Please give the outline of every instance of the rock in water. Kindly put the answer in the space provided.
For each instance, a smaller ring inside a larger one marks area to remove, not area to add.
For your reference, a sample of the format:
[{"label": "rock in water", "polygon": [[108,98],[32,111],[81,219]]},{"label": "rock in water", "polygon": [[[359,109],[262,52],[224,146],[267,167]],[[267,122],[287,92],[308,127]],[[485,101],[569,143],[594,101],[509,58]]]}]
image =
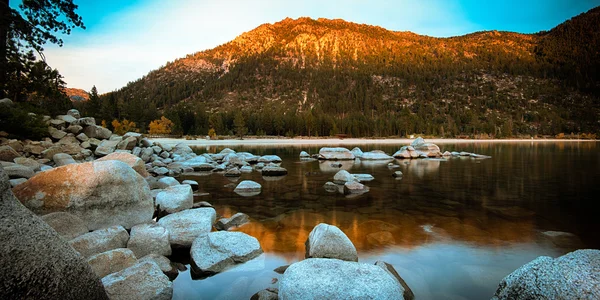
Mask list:
[{"label": "rock in water", "polygon": [[84,257],[89,257],[100,253],[119,248],[125,248],[129,239],[129,235],[123,227],[119,226],[110,227],[98,230],[82,235],[69,241],[69,244]]},{"label": "rock in water", "polygon": [[375,265],[344,261],[336,259],[312,258],[292,264],[285,272],[279,283],[279,299],[289,300],[296,299],[403,299],[403,289],[399,283],[383,269]]},{"label": "rock in water", "polygon": [[76,251],[72,248],[46,223],[27,209],[13,196],[8,183],[8,177],[0,166],[0,239],[4,242],[0,243],[0,281],[2,285],[0,292],[0,299],[108,299],[99,279],[93,272],[91,268]]},{"label": "rock in water", "polygon": [[260,184],[256,182],[249,180],[245,180],[241,182],[240,182],[234,190],[234,192],[242,196],[254,196],[260,194],[262,188]]},{"label": "rock in water", "polygon": [[156,263],[149,261],[145,261],[136,264],[119,272],[107,276],[102,279],[102,282],[110,299],[113,300],[147,299],[160,300],[171,300],[173,292],[172,283]]},{"label": "rock in water", "polygon": [[170,261],[167,257],[161,255],[155,254],[149,254],[137,260],[140,262],[148,261],[156,263],[160,268],[164,274],[168,276],[170,280],[174,280],[178,275],[178,270]]},{"label": "rock in water", "polygon": [[55,212],[42,216],[42,219],[49,225],[67,241],[82,235],[88,233],[89,231],[85,222],[78,217],[72,214],[65,212]]},{"label": "rock in water", "polygon": [[600,250],[585,249],[572,252],[555,259],[545,256],[541,256],[516,270],[501,281],[493,299],[600,299]]},{"label": "rock in water", "polygon": [[348,149],[340,147],[332,148],[324,147],[319,150],[319,156],[318,154],[319,159],[328,160],[353,160],[355,159],[355,155],[351,153]]},{"label": "rock in water", "polygon": [[188,209],[192,208],[193,204],[193,194],[191,186],[187,184],[182,185],[170,186],[166,188],[156,196],[156,205],[159,206],[160,212],[159,216],[162,214],[169,214],[174,213]]},{"label": "rock in water", "polygon": [[154,212],[154,205],[147,182],[129,166],[122,162],[111,160],[110,161],[94,162],[67,165],[42,172],[37,174],[26,182],[15,187],[14,192],[17,197],[23,204],[36,213],[43,214],[59,211],[66,211],[79,217],[86,222],[89,229],[93,230],[115,225],[120,225],[126,228],[130,228],[134,225],[149,222]]},{"label": "rock in water", "polygon": [[95,255],[87,259],[87,261],[90,265],[96,274],[101,278],[113,273],[120,271],[133,265],[136,263],[137,259],[133,252],[131,250],[123,248],[119,248],[117,249],[111,250],[101,253]]},{"label": "rock in water", "polygon": [[321,223],[313,228],[305,244],[306,248],[305,258],[333,258],[350,261],[358,262],[358,255],[355,247],[346,235],[336,226]]},{"label": "rock in water", "polygon": [[361,160],[391,160],[394,158],[388,155],[384,152],[380,150],[372,150],[374,151],[365,152],[360,156]]},{"label": "rock in water", "polygon": [[228,230],[233,227],[238,227],[243,225],[249,222],[249,216],[243,213],[239,212],[228,218],[223,218],[218,220],[214,227],[218,229],[219,230]]},{"label": "rock in water", "polygon": [[203,234],[194,240],[190,253],[192,260],[192,267],[197,274],[212,274],[220,272],[229,266],[248,261],[258,256],[263,252],[257,239],[242,232],[236,232],[221,231]]},{"label": "rock in water", "polygon": [[287,175],[288,171],[284,168],[277,166],[266,166],[261,170],[262,176],[280,176]]},{"label": "rock in water", "polygon": [[352,182],[356,181],[355,177],[347,171],[345,170],[341,170],[335,174],[333,179],[334,183],[341,184],[343,184],[347,182]]},{"label": "rock in water", "polygon": [[190,247],[196,238],[201,234],[210,232],[216,220],[216,211],[212,208],[198,208],[196,209],[191,209],[168,215],[162,218],[158,222],[159,225],[165,228],[169,231],[169,239],[172,248],[186,248]]},{"label": "rock in water", "polygon": [[310,154],[309,154],[305,151],[301,151],[299,155],[299,156],[301,159],[305,158],[309,158],[311,157]]},{"label": "rock in water", "polygon": [[149,223],[147,224],[140,224],[132,227],[129,240],[127,243],[127,248],[131,249],[136,256],[136,257],[140,258],[149,254],[157,254],[159,255],[170,256],[172,253],[169,240],[169,233],[167,229],[155,223]]},{"label": "rock in water", "polygon": [[377,261],[374,265],[381,267],[391,275],[399,282],[402,287],[403,291],[404,300],[411,300],[415,299],[414,294],[410,288],[406,283],[404,280],[398,273],[392,265],[387,263],[383,261]]}]

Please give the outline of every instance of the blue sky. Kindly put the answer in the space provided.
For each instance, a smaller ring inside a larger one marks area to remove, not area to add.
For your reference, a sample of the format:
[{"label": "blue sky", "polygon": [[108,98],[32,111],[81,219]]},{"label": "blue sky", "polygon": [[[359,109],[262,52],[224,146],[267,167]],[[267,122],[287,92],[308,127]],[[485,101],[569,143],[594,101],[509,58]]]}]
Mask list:
[{"label": "blue sky", "polygon": [[[74,0],[79,6],[78,13],[82,16],[87,29],[74,31],[70,36],[64,37],[65,43],[63,47],[47,46],[45,53],[48,63],[62,73],[69,86],[88,90],[95,84],[101,93],[119,88],[176,58],[222,44],[264,23],[273,23],[288,17],[339,18],[354,22],[376,25],[392,30],[407,31],[439,37],[455,36],[483,30],[501,30],[531,33],[549,29],[574,16],[600,5],[600,0],[505,0],[501,1],[481,0],[337,0],[126,0]],[[11,1],[11,6],[16,6],[18,1]]]}]

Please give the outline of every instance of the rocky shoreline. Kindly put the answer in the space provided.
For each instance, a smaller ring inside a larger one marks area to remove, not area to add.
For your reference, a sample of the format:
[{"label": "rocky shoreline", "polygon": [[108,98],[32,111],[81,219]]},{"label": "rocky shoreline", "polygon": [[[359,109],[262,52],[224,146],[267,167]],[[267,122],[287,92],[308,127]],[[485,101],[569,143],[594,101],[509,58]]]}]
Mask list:
[{"label": "rocky shoreline", "polygon": [[[82,118],[77,110],[70,110],[67,114],[48,120],[50,138],[40,141],[22,141],[0,138],[1,187],[3,211],[2,224],[5,240],[2,261],[14,262],[3,266],[4,298],[24,298],[36,296],[46,289],[45,285],[54,285],[57,294],[71,295],[75,298],[122,299],[170,299],[173,294],[173,280],[184,266],[169,259],[174,250],[190,252],[192,272],[198,276],[210,276],[260,256],[263,252],[258,239],[244,233],[228,230],[249,223],[248,215],[238,213],[228,218],[220,218],[208,202],[194,202],[194,194],[199,192],[197,182],[189,180],[180,182],[175,177],[189,173],[219,173],[226,177],[239,178],[243,172],[260,172],[265,181],[278,179],[287,174],[280,157],[273,155],[260,156],[227,148],[218,153],[195,154],[184,142],[173,146],[152,141],[137,133],[130,132],[120,136],[96,124],[94,118]],[[307,239],[305,259],[286,267],[278,289],[259,290],[251,299],[301,299],[312,298],[345,299],[352,298],[413,299],[415,295],[392,265],[379,261],[374,265],[360,263],[355,246],[339,228],[325,223],[314,227]],[[600,267],[600,250],[579,250],[556,259],[541,257],[510,274],[500,284],[494,299],[569,298],[600,298],[597,275]],[[403,172],[395,171],[394,159],[448,159],[454,157],[485,159],[490,157],[466,152],[442,152],[438,146],[418,138],[392,155],[377,150],[365,152],[358,148],[351,149],[323,147],[318,154],[300,153],[300,161],[320,160],[340,170],[324,186],[325,190],[355,197],[369,191],[363,183],[374,179],[370,174],[351,174],[342,168],[344,160],[386,161],[391,175],[401,180]],[[45,243],[54,245],[40,252],[62,267],[46,266],[46,272],[60,284],[36,280],[35,274],[23,273],[33,261],[44,265],[47,259],[35,252]],[[236,193],[247,198],[261,194],[261,183],[246,180],[234,185]],[[87,289],[96,296],[88,297],[84,291],[68,291],[69,287]],[[24,224],[36,224],[27,230],[34,232],[23,231]],[[12,244],[21,247],[17,252],[9,249]],[[70,271],[59,271],[71,267]]]}]

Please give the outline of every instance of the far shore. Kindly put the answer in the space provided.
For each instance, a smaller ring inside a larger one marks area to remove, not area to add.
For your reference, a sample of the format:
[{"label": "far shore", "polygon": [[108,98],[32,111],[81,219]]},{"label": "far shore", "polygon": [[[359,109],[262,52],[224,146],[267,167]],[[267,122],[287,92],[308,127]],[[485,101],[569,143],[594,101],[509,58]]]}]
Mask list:
[{"label": "far shore", "polygon": [[[335,138],[254,138],[250,137],[242,139],[234,139],[212,140],[204,139],[188,140],[181,138],[152,138],[151,140],[158,142],[162,144],[175,145],[179,143],[184,143],[190,146],[263,146],[268,145],[279,146],[283,145],[290,146],[300,146],[323,145],[333,146],[354,145],[368,145],[372,144],[391,145],[409,145],[415,139],[384,139],[352,138],[343,139]],[[449,139],[433,138],[431,139],[424,139],[428,142],[439,144],[478,143],[522,143],[526,142],[531,143],[558,142],[595,142],[598,140],[566,139]]]}]

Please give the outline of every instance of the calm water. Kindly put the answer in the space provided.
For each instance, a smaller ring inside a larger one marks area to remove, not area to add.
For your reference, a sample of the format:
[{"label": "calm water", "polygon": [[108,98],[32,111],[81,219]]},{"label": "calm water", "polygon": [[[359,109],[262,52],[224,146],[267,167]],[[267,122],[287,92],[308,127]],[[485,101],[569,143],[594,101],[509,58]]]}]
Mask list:
[{"label": "calm water", "polygon": [[[304,243],[313,227],[322,222],[336,225],[347,234],[358,250],[359,261],[371,263],[381,259],[392,264],[412,289],[418,299],[486,299],[493,295],[501,279],[520,266],[541,255],[558,256],[578,248],[600,248],[600,242],[597,238],[600,222],[592,208],[600,191],[600,159],[598,143],[592,142],[439,144],[442,150],[468,151],[493,156],[491,159],[452,158],[446,161],[432,160],[393,160],[400,168],[388,169],[387,162],[345,162],[342,167],[352,173],[371,173],[376,180],[364,183],[371,189],[368,193],[350,198],[338,193],[329,193],[322,187],[339,169],[330,167],[331,162],[299,162],[299,151],[316,153],[320,147],[230,147],[237,151],[248,151],[258,155],[277,154],[290,174],[277,180],[263,179],[259,172],[244,174],[235,182],[218,174],[184,176],[199,181],[200,191],[210,194],[194,200],[212,202],[219,215],[227,217],[237,212],[247,213],[253,222],[237,229],[258,238],[265,253],[255,260],[208,278],[194,280],[189,271],[181,273],[174,282],[174,299],[198,298],[247,299],[262,288],[275,287],[281,276],[272,269],[301,260],[304,255]],[[246,179],[257,181],[263,186],[262,194],[252,197],[241,197],[233,192],[235,183]],[[356,145],[365,151],[379,149],[392,154],[402,145]],[[576,234],[575,238],[553,240],[544,235],[544,231],[560,231]],[[225,147],[197,148],[196,153],[217,153]],[[405,173],[401,180],[394,179],[391,175],[396,169]]]}]

